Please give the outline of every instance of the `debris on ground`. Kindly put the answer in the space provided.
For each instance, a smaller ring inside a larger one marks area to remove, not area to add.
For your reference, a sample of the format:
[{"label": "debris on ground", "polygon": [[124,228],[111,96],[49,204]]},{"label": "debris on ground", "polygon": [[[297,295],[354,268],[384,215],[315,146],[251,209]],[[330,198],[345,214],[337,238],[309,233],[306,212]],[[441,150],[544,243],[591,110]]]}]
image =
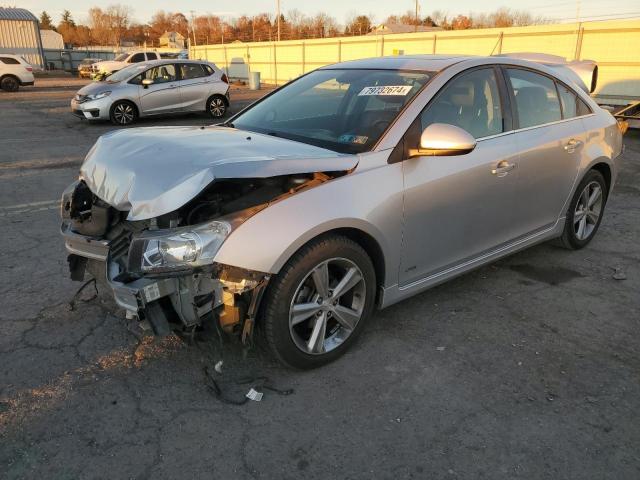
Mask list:
[{"label": "debris on ground", "polygon": [[622,268],[616,267],[615,269],[614,267],[614,272],[612,276],[613,279],[618,280],[625,280],[627,277]]}]

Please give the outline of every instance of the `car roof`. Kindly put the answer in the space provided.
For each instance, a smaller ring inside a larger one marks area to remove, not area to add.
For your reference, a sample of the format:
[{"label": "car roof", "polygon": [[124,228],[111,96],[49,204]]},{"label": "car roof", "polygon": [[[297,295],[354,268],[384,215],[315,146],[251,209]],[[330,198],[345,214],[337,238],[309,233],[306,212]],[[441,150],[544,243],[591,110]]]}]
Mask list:
[{"label": "car roof", "polygon": [[427,71],[432,72],[441,70],[461,61],[473,58],[480,58],[466,55],[402,55],[400,56],[389,56],[347,61],[321,67],[321,69],[335,69],[339,68],[354,69],[387,69],[398,70]]},{"label": "car roof", "polygon": [[205,60],[193,60],[187,59],[167,58],[156,60],[149,60],[142,62],[137,63],[137,65],[146,65],[151,66],[163,64],[189,63],[202,63],[210,65],[214,65],[212,63]]}]

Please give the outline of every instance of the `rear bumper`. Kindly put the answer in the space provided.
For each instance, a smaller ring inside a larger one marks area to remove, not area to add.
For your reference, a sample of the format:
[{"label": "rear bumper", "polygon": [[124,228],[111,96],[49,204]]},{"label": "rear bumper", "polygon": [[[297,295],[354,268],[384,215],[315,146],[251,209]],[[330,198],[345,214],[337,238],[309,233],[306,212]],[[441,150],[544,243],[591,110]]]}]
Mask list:
[{"label": "rear bumper", "polygon": [[26,81],[21,82],[21,86],[34,86],[34,80],[30,80],[32,81]]}]

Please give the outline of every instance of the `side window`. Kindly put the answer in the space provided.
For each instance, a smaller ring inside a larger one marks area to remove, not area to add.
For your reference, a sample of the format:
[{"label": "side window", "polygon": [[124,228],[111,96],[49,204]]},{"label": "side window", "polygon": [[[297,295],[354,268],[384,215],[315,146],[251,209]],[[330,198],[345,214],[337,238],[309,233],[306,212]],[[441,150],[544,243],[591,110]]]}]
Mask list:
[{"label": "side window", "polygon": [[146,72],[146,78],[154,80],[154,84],[166,83],[171,82],[176,80],[176,72],[175,65],[171,64],[166,64],[155,67],[151,69]]},{"label": "side window", "polygon": [[593,113],[591,109],[583,100],[578,97],[577,102],[577,115],[580,116],[588,115],[592,113]]},{"label": "side window", "polygon": [[215,73],[213,68],[211,66],[202,64],[202,66],[205,70],[207,74],[208,75],[212,75]]},{"label": "side window", "polygon": [[566,119],[573,118],[578,116],[577,111],[577,103],[578,99],[575,93],[574,93],[568,88],[563,85],[558,83],[557,86],[559,94],[562,107],[563,118]]},{"label": "side window", "polygon": [[7,64],[13,65],[20,64],[20,62],[16,59],[9,57],[0,57],[0,62]]},{"label": "side window", "polygon": [[150,60],[155,60],[159,59],[158,54],[154,52],[147,52],[147,59]]},{"label": "side window", "polygon": [[458,126],[477,138],[498,134],[504,131],[504,126],[499,90],[494,70],[490,68],[483,68],[464,73],[457,77],[440,91],[434,101],[432,101],[422,113],[420,118],[422,130],[432,123],[444,123]]},{"label": "side window", "polygon": [[181,76],[183,80],[193,79],[203,77],[205,76],[205,72],[200,64],[180,64]]},{"label": "side window", "polygon": [[508,77],[515,96],[519,124],[519,128],[524,128],[548,123],[560,120],[561,116],[560,104],[555,86],[555,82],[551,79],[543,75],[526,70],[514,69],[507,69]]},{"label": "side window", "polygon": [[143,53],[135,53],[130,59],[128,63],[137,63],[145,61],[145,54]]}]

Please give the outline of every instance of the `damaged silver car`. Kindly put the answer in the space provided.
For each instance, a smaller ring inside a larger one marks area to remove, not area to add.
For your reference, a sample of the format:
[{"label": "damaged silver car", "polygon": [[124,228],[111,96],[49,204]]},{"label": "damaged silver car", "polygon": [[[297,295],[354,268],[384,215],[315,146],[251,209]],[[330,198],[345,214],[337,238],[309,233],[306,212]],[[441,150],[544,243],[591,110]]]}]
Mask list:
[{"label": "damaged silver car", "polygon": [[83,280],[87,271],[110,286],[117,304],[159,334],[213,322],[248,343],[258,322],[274,354],[287,365],[310,369],[337,358],[349,348],[376,307],[382,308],[491,261],[542,241],[557,238],[568,248],[583,248],[595,236],[617,173],[616,162],[622,150],[621,134],[614,118],[588,96],[595,86],[597,68],[589,62],[568,63],[552,58],[406,56],[353,61],[320,68],[276,90],[219,126],[206,127],[158,127],[118,130],[102,136],[87,155],[78,180],[62,194],[62,229],[73,279]]}]

